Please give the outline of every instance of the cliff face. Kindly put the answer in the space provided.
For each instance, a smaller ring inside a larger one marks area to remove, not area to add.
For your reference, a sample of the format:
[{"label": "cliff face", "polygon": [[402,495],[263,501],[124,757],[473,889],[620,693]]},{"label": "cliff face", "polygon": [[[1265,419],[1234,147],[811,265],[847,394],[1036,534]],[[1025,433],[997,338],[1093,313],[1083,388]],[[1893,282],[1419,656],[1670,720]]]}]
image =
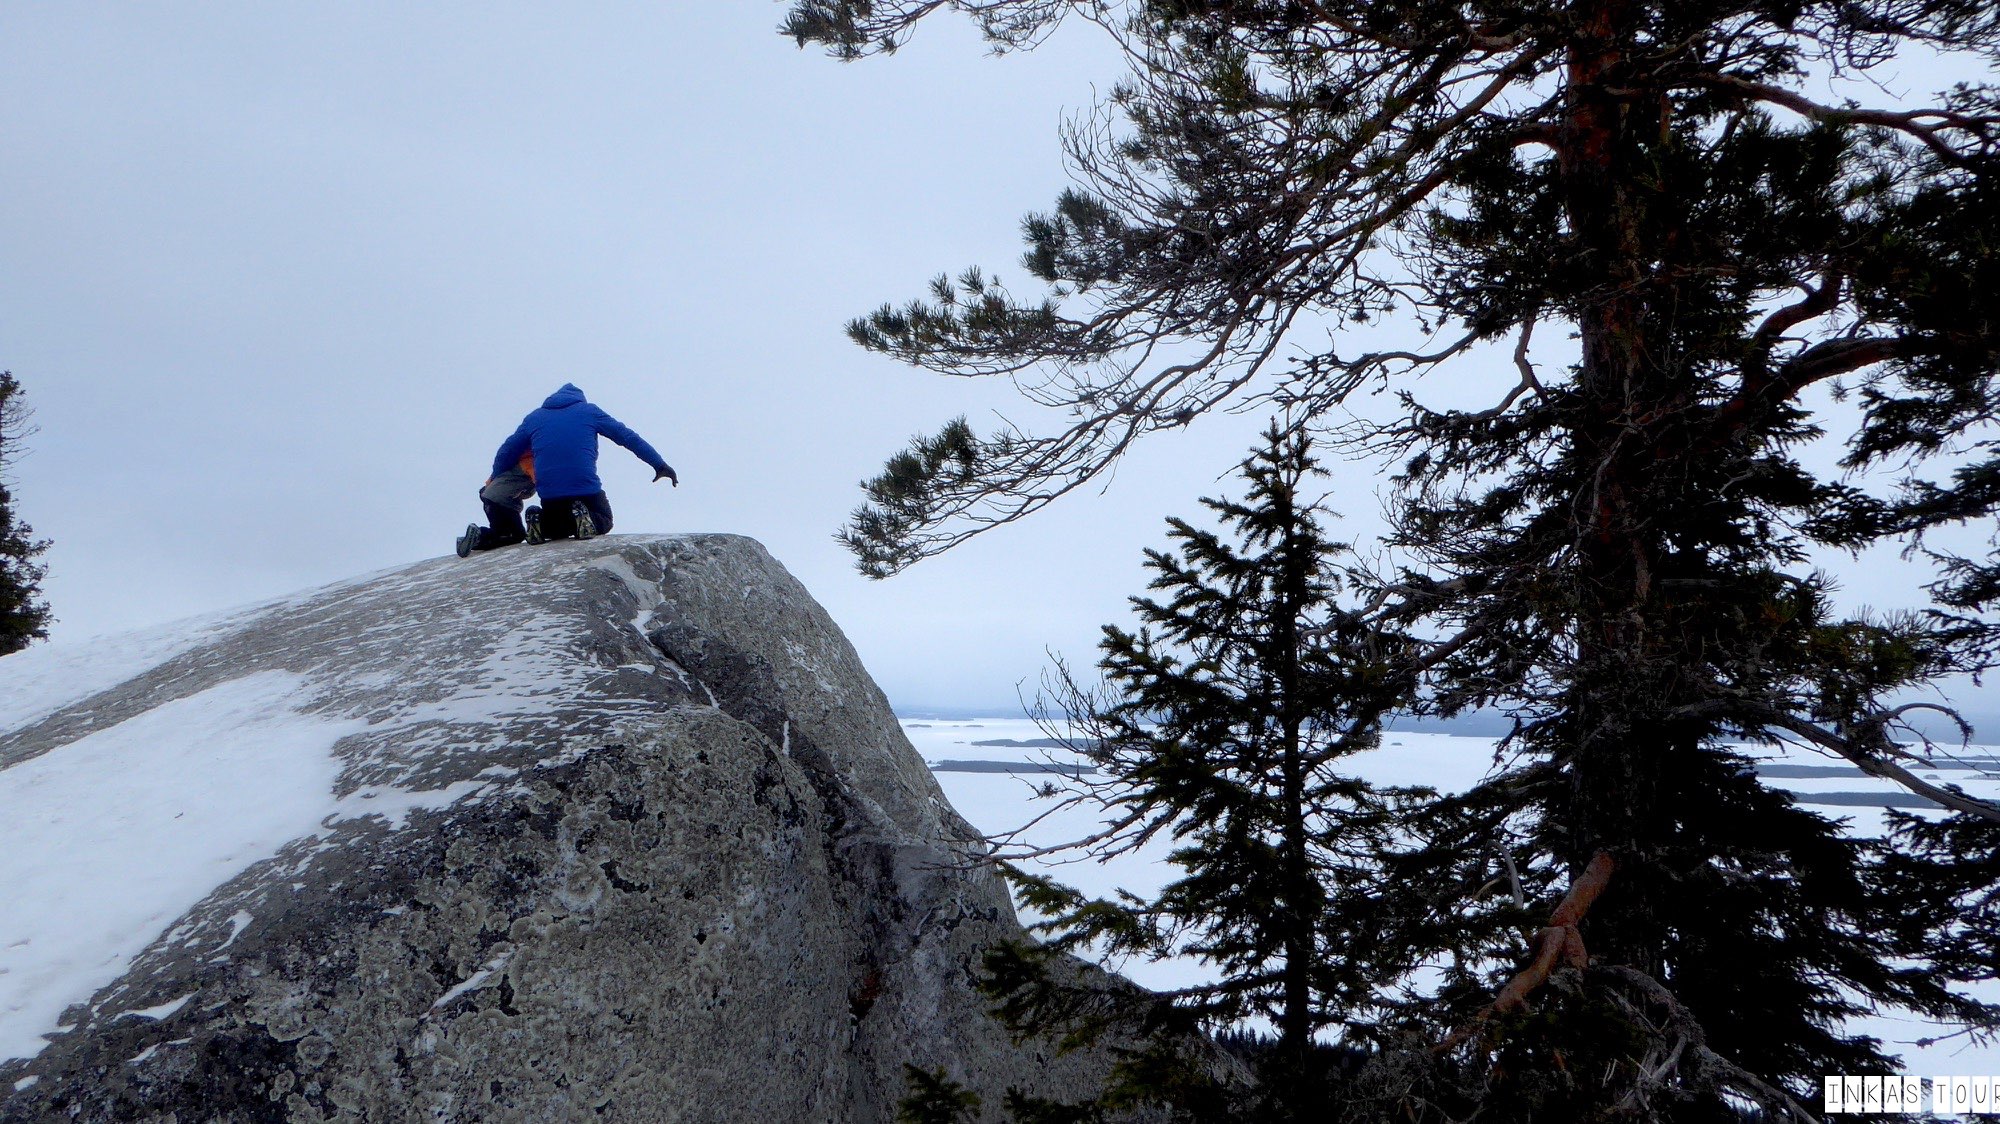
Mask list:
[{"label": "cliff face", "polygon": [[[0,998],[16,1034],[0,1041],[0,1120],[13,1121],[875,1121],[892,1119],[905,1063],[946,1067],[994,1103],[1009,1084],[1051,1096],[1085,1092],[1102,1061],[1012,1046],[972,987],[981,949],[1019,931],[1004,885],[965,860],[973,833],[950,809],[843,636],[805,590],[754,541],[732,536],[611,537],[425,563],[302,595],[92,663],[35,662],[33,651],[2,661],[0,795],[83,786],[86,824],[27,827],[51,855],[0,854],[1,867],[107,851],[132,889],[90,898],[74,876],[40,888],[35,870],[14,870],[5,908],[38,911],[0,962]],[[117,683],[87,684],[119,658],[134,666]],[[68,969],[49,943],[81,942]]]}]

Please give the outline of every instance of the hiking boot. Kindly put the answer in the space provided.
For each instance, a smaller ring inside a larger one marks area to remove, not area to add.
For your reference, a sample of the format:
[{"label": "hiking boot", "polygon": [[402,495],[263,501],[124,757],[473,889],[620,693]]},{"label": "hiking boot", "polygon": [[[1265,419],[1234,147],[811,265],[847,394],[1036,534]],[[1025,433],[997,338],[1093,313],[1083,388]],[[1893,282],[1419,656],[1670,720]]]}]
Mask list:
[{"label": "hiking boot", "polygon": [[572,503],[572,509],[577,539],[584,540],[596,537],[598,531],[588,505],[579,500]]},{"label": "hiking boot", "polygon": [[479,548],[482,527],[478,524],[469,524],[464,534],[455,541],[455,550],[458,557],[467,559],[473,551]]},{"label": "hiking boot", "polygon": [[528,506],[524,513],[524,519],[526,530],[526,542],[530,545],[542,545],[546,540],[542,532],[541,521],[542,509],[538,506]]}]

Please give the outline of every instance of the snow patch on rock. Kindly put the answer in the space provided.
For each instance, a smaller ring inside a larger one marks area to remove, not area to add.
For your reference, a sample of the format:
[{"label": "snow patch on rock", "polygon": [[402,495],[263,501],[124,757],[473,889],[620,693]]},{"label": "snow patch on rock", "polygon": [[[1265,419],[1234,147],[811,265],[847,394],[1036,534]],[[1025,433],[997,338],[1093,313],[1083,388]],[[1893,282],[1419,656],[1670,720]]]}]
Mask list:
[{"label": "snow patch on rock", "polygon": [[117,979],[159,933],[224,882],[294,839],[311,834],[340,806],[331,794],[340,766],[330,751],[336,741],[366,724],[314,717],[298,710],[311,697],[304,678],[267,670],[160,706],[0,773],[0,855],[0,900],[13,904],[0,915],[0,1058],[35,1056],[64,1009]]},{"label": "snow patch on rock", "polygon": [[175,656],[216,639],[255,614],[253,609],[190,619],[134,633],[101,636],[34,646],[0,659],[0,679],[7,687],[0,695],[0,732],[20,728],[156,667]]}]

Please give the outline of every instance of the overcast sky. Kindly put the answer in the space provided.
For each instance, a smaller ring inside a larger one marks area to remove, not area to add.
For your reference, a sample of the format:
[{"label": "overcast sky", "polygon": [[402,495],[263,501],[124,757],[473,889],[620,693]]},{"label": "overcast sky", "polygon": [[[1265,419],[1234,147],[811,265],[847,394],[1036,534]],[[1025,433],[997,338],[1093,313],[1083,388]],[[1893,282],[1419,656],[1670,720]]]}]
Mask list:
[{"label": "overcast sky", "polygon": [[[657,446],[683,479],[676,491],[608,442],[600,466],[622,532],[728,531],[757,537],[825,603],[899,707],[1007,707],[1039,675],[1050,647],[1087,662],[1098,630],[1143,583],[1139,551],[1162,542],[1162,520],[1221,490],[1261,419],[1221,416],[1144,444],[1103,494],[1083,494],[884,583],[861,580],[832,536],[886,456],[958,412],[989,429],[996,408],[1033,422],[1009,389],[919,373],[848,343],[841,324],[880,303],[918,296],[929,276],[979,263],[1019,282],[1020,216],[1048,205],[1064,184],[1057,127],[1109,86],[1119,66],[1101,37],[1078,25],[1032,53],[990,58],[963,19],[938,18],[899,55],[843,65],[776,35],[782,3],[417,4],[10,4],[0,7],[0,365],[21,379],[41,430],[14,471],[20,514],[56,544],[47,557],[57,640],[163,622],[440,555],[470,519],[496,444],[552,389],[570,381]],[[1368,470],[1339,477],[1337,505],[1364,518],[1378,507]],[[1882,567],[1853,574],[1877,604],[1901,601],[1908,578]]]}]

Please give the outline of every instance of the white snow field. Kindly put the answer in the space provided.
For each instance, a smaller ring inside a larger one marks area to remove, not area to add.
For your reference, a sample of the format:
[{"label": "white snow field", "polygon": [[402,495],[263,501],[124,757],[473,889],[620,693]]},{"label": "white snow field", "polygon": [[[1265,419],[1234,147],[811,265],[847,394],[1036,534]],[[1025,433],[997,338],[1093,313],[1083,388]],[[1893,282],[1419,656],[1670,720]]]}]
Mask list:
[{"label": "white snow field", "polygon": [[218,885],[295,838],[308,835],[339,808],[332,792],[340,765],[330,752],[334,742],[365,723],[316,719],[296,713],[306,683],[299,676],[265,671],[163,705],[0,772],[0,897],[9,907],[0,916],[0,1057],[33,1057],[65,1008],[115,980],[150,942]]},{"label": "white snow field", "polygon": [[64,707],[116,685],[229,630],[236,618],[232,616],[202,617],[129,634],[90,637],[80,641],[40,644],[8,657],[4,667],[5,692],[0,692],[0,731],[18,729]]},{"label": "white snow field", "polygon": [[[1048,744],[1051,735],[1026,718],[916,718],[905,718],[901,724],[958,811],[980,831],[992,836],[1010,832],[1048,812],[1053,801],[1037,796],[1038,788],[1065,781],[1060,772],[1003,772],[1001,768],[1046,769],[1050,764],[1074,766],[1080,759]],[[1914,807],[1919,802],[1894,783],[1863,775],[1836,758],[1803,749],[1783,751],[1761,748],[1747,751],[1771,783],[1795,793],[1822,814],[1847,821],[1850,833],[1879,833],[1884,821],[1882,808],[1861,801],[1886,798]],[[1425,785],[1448,791],[1469,787],[1494,766],[1495,739],[1428,732],[1389,731],[1380,749],[1354,758],[1354,772],[1382,784]],[[1901,1012],[1885,1012],[1864,1020],[1858,1029],[1882,1039],[1888,1052],[1902,1055],[1906,1073],[1917,1075],[2000,1075],[2000,1045],[1980,1047],[1959,1038],[1922,1048],[1915,1041],[1950,1031]],[[1024,863],[1092,895],[1107,896],[1122,888],[1145,895],[1163,885],[1174,873],[1166,858],[1172,843],[1156,840],[1143,850],[1102,864],[1056,854]],[[2000,747],[1971,746],[1938,757],[1939,770],[1916,770],[1928,780],[1960,784],[1969,794],[2000,801]],[[1156,990],[1185,986],[1203,978],[1202,966],[1186,961],[1124,962],[1107,965]],[[1027,845],[1052,846],[1088,835],[1097,825],[1094,817],[1078,809],[1042,820],[1019,837]]]}]

